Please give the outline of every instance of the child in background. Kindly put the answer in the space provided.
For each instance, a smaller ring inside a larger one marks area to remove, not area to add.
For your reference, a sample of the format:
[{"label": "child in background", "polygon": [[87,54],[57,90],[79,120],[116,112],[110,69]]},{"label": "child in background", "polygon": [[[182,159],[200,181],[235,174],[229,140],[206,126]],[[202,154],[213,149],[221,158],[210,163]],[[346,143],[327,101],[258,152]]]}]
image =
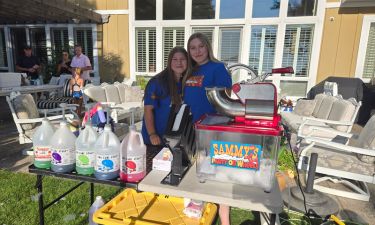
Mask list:
[{"label": "child in background", "polygon": [[75,68],[72,73],[72,77],[70,80],[69,84],[71,95],[74,99],[74,103],[79,105],[77,109],[77,113],[80,117],[81,115],[83,98],[82,89],[84,84],[84,80],[81,77],[81,69],[79,68]]}]

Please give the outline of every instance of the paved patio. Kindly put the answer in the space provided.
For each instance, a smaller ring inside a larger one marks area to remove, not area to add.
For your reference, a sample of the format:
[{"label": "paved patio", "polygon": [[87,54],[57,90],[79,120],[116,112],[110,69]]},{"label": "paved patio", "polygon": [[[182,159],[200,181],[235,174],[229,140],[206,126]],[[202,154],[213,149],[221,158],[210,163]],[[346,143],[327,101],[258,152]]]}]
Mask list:
[{"label": "paved patio", "polygon": [[[13,121],[5,120],[0,120],[0,168],[5,169],[16,172],[28,172],[28,167],[32,162],[32,157],[22,155],[22,150],[27,148],[31,148],[32,144],[19,145],[18,141],[18,133],[15,126]],[[371,198],[369,202],[357,201],[344,198],[333,197],[339,205],[341,210],[339,216],[342,219],[346,219],[360,223],[375,224],[375,185],[369,185],[372,194]],[[357,132],[362,128],[357,125],[354,129],[355,132]],[[344,188],[341,184],[339,188]]]}]

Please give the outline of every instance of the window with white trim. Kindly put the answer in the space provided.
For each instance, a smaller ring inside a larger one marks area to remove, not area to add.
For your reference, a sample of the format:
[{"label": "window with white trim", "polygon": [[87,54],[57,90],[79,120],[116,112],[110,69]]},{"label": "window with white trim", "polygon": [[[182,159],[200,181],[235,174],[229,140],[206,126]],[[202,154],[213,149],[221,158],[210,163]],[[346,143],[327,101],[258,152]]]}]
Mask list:
[{"label": "window with white trim", "polygon": [[3,67],[8,67],[7,56],[5,41],[5,37],[4,30],[2,29],[0,29],[0,68]]},{"label": "window with white trim", "polygon": [[220,28],[219,50],[219,59],[224,62],[229,63],[235,63],[239,62],[240,57],[240,53],[241,33],[242,29],[240,28]]},{"label": "window with white trim", "polygon": [[298,77],[309,77],[309,70],[311,54],[312,46],[313,35],[313,31],[314,25],[287,25],[286,27],[284,45],[283,50],[282,67],[292,66],[295,72],[294,75]]},{"label": "window with white trim", "polygon": [[259,74],[270,72],[274,66],[275,54],[276,42],[277,30],[277,26],[268,26],[256,25],[251,27],[251,35],[249,57],[249,65]]},{"label": "window with white trim", "polygon": [[191,18],[194,19],[214,19],[215,17],[216,0],[192,0],[191,12],[192,12]]},{"label": "window with white trim", "polygon": [[370,28],[369,32],[367,45],[366,50],[365,60],[364,65],[362,76],[362,78],[372,78],[374,74],[375,70],[375,22],[373,22],[370,24]]},{"label": "window with white trim", "polygon": [[74,31],[74,38],[75,44],[80,44],[82,47],[82,52],[89,58],[92,65],[92,67],[94,67],[93,60],[93,46],[92,33],[92,29],[90,28],[75,28]]},{"label": "window with white trim", "polygon": [[184,47],[184,42],[185,32],[184,28],[164,28],[163,31],[163,67],[164,69],[167,65],[168,57],[170,50],[176,46]]},{"label": "window with white trim", "polygon": [[63,50],[68,51],[69,51],[69,43],[68,28],[52,28],[51,31],[51,44],[52,50],[55,56],[60,56]]},{"label": "window with white trim", "polygon": [[208,39],[211,43],[212,44],[214,40],[214,28],[212,27],[193,27],[192,30],[192,34],[195,33],[199,33],[197,32],[204,34]]},{"label": "window with white trim", "polygon": [[136,28],[135,32],[136,52],[136,72],[156,72],[156,29],[154,28]]}]

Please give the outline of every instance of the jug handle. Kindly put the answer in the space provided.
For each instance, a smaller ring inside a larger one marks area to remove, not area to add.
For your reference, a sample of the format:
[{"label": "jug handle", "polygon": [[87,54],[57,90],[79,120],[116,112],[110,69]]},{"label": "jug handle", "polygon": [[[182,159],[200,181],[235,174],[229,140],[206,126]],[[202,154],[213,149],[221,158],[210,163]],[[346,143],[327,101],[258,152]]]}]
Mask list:
[{"label": "jug handle", "polygon": [[[143,138],[141,134],[142,133],[136,132],[134,132],[134,136],[135,135],[138,137],[140,145],[143,146],[144,146],[144,143]],[[129,145],[132,145],[132,142],[133,138],[129,138]]]}]

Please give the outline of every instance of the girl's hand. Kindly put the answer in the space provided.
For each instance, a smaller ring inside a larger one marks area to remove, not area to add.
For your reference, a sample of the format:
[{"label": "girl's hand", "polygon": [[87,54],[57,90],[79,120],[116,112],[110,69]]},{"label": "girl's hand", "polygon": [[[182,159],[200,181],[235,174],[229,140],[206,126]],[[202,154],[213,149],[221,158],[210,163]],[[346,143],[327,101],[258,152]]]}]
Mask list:
[{"label": "girl's hand", "polygon": [[156,134],[151,134],[150,136],[150,140],[153,146],[154,145],[159,145],[161,144],[161,140],[159,136]]}]

